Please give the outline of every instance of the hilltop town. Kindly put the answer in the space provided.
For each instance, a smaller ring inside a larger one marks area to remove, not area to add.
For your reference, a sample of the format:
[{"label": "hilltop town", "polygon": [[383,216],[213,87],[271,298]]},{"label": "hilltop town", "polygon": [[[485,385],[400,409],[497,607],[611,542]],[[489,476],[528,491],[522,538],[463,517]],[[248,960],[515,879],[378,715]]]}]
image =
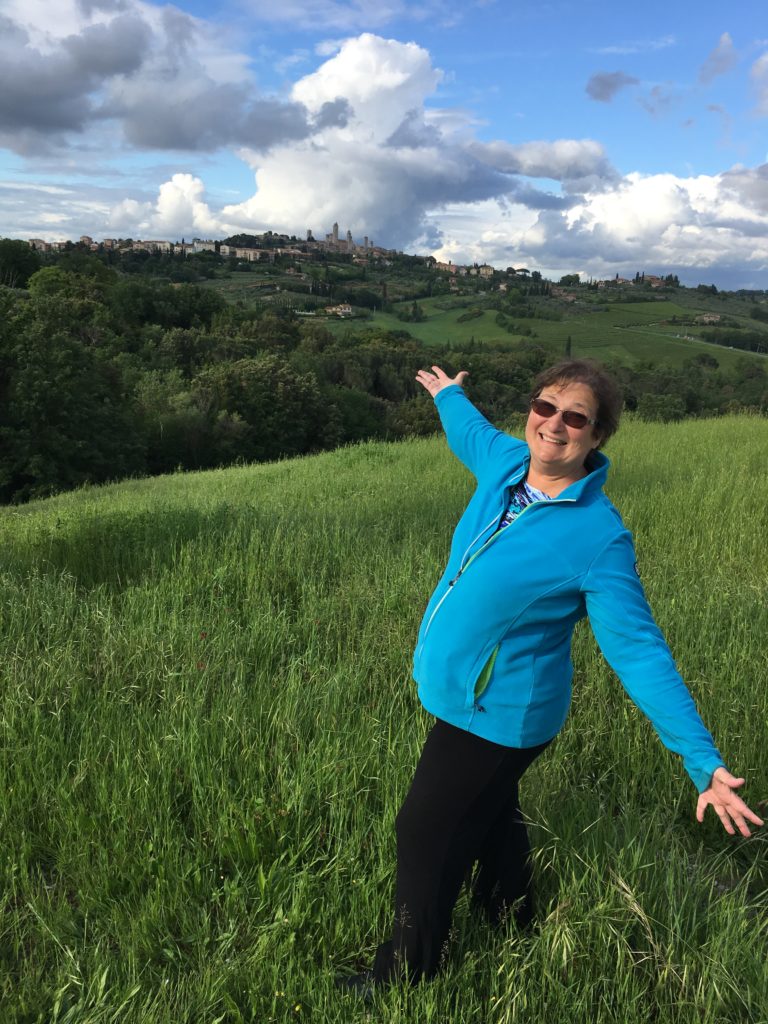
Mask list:
[{"label": "hilltop town", "polygon": [[[40,238],[27,239],[29,246],[41,254],[65,252],[75,247],[97,253],[137,253],[185,256],[207,253],[214,253],[224,258],[253,263],[274,263],[278,258],[305,259],[320,256],[345,257],[358,265],[374,263],[387,267],[393,258],[404,255],[402,251],[378,246],[366,235],[361,242],[356,242],[350,229],[343,236],[336,221],[329,232],[321,239],[316,239],[311,229],[307,230],[305,239],[269,231],[255,235],[238,235],[223,241],[195,238],[190,242],[159,239],[105,238],[99,242],[85,234],[77,240],[50,241]],[[423,263],[424,267],[447,275],[450,291],[460,291],[459,278],[474,277],[490,282],[495,279],[498,290],[503,292],[507,289],[506,279],[515,278],[537,282],[542,280],[542,274],[534,269],[508,267],[502,271],[487,263],[459,264],[441,261],[430,255],[408,257]],[[679,280],[673,275],[662,276],[637,273],[633,279],[617,274],[612,277],[588,282],[599,289],[640,284],[656,289],[676,286]],[[575,301],[576,295],[567,288],[580,283],[579,274],[569,274],[559,281],[551,294],[566,301]]]},{"label": "hilltop town", "polygon": [[76,243],[71,240],[50,242],[40,238],[28,239],[28,244],[40,253],[65,251],[76,244],[92,251],[138,252],[186,255],[210,252],[251,262],[272,261],[278,256],[301,257],[314,253],[327,253],[345,255],[366,259],[373,257],[385,258],[398,252],[377,246],[366,235],[361,243],[356,243],[349,229],[342,238],[338,223],[334,223],[331,231],[321,240],[316,239],[309,228],[303,241],[293,236],[268,231],[258,235],[236,237],[252,239],[260,244],[240,244],[195,238],[192,242],[155,239],[105,238],[99,243],[87,235],[80,236]]}]

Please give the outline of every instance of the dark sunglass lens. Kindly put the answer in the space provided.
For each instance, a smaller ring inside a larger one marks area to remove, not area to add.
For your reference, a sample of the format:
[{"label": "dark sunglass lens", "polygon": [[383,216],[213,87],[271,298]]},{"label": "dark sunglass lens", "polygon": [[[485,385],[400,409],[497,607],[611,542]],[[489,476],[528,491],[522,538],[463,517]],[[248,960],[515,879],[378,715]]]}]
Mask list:
[{"label": "dark sunglass lens", "polygon": [[569,426],[575,429],[582,429],[588,422],[588,418],[583,414],[573,411],[567,411],[563,413],[563,421]]},{"label": "dark sunglass lens", "polygon": [[[583,429],[590,420],[585,414],[570,410],[562,412],[562,418],[564,423],[574,429]],[[558,410],[556,406],[545,400],[538,398],[531,401],[531,407],[536,414],[544,418],[549,418],[556,414]]]},{"label": "dark sunglass lens", "polygon": [[535,413],[545,418],[548,418],[552,416],[557,412],[557,408],[552,404],[542,399],[535,399],[531,402],[531,406]]}]

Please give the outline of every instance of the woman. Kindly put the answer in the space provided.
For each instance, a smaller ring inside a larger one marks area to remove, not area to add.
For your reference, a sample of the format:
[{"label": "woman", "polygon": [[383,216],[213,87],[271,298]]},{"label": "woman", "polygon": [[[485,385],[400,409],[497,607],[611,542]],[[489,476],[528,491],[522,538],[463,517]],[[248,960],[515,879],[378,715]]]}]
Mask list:
[{"label": "woman", "polygon": [[571,694],[570,642],[575,622],[587,615],[602,651],[633,700],[650,719],[665,746],[679,754],[698,791],[697,820],[702,821],[706,807],[712,804],[728,833],[750,835],[748,823],[763,824],[734,791],[745,781],[730,774],[697,712],[647,604],[637,573],[632,538],[602,490],[609,463],[599,449],[617,429],[622,402],[616,383],[594,362],[572,359],[542,372],[535,383],[523,442],[496,430],[463,395],[464,371],[450,379],[437,365],[415,378],[434,397],[451,450],[475,475],[478,486],[454,533],[448,565],[429,602],[419,632],[413,669],[423,706],[436,717],[397,822],[397,876],[392,939],[378,948],[373,970],[344,980],[348,987],[368,995],[372,986],[404,977],[413,982],[438,971],[458,890],[477,862],[471,898],[497,923],[510,911],[523,927],[533,919],[530,850],[518,799],[518,780],[564,725]]}]

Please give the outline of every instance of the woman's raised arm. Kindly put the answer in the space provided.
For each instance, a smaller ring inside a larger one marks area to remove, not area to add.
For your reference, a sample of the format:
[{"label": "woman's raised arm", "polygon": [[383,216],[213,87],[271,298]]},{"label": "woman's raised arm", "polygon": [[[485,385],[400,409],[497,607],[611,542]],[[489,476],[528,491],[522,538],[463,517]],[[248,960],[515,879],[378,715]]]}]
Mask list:
[{"label": "woman's raised arm", "polygon": [[459,371],[455,377],[450,377],[438,366],[434,366],[429,370],[420,370],[415,378],[433,397],[451,450],[478,480],[487,470],[497,468],[497,460],[505,458],[509,451],[519,448],[523,443],[494,427],[469,400],[463,390],[463,383],[469,375],[467,371]]}]

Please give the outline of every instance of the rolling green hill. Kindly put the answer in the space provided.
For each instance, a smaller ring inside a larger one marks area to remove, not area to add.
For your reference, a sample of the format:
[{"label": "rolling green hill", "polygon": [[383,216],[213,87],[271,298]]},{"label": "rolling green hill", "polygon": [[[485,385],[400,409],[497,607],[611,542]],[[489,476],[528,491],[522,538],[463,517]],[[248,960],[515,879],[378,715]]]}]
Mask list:
[{"label": "rolling green hill", "polygon": [[[728,838],[714,821],[694,822],[695,791],[600,658],[587,628],[576,631],[573,713],[562,735],[526,778],[522,802],[532,823],[541,906],[541,930],[526,940],[511,930],[492,936],[461,900],[446,971],[434,984],[409,992],[393,989],[369,1009],[334,989],[334,973],[366,962],[388,926],[394,858],[393,822],[428,725],[408,673],[417,623],[446,555],[451,531],[472,486],[439,437],[395,444],[371,443],[292,461],[91,488],[0,512],[0,585],[2,909],[0,1016],[7,1022],[158,1024],[312,1021],[339,1024],[376,1020],[432,1022],[696,1022],[763,1020],[768,1002],[768,875],[764,834],[747,841]],[[756,805],[768,795],[766,635],[768,628],[768,487],[764,470],[768,420],[727,417],[669,425],[627,422],[608,450],[615,464],[608,489],[635,535],[643,581],[677,660],[729,765],[748,778],[747,798]]]},{"label": "rolling green hill", "polygon": [[[638,362],[653,362],[678,367],[702,352],[713,355],[724,368],[730,368],[740,358],[766,358],[700,341],[701,328],[680,327],[666,322],[673,317],[683,318],[691,316],[691,310],[673,301],[649,303],[617,303],[595,309],[588,306],[564,309],[559,321],[508,315],[514,324],[531,332],[535,341],[554,355],[562,354],[568,337],[572,338],[572,356],[585,356],[632,365]],[[459,348],[473,339],[478,344],[521,338],[521,334],[498,327],[495,309],[483,309],[483,301],[469,302],[467,307],[481,309],[481,315],[463,322],[459,319],[467,312],[467,308],[440,309],[440,300],[425,299],[419,303],[425,314],[425,319],[419,323],[403,322],[393,313],[375,313],[369,324],[381,329],[405,330],[426,345],[449,343]],[[358,332],[367,324],[358,320],[328,324],[335,333]],[[400,307],[406,310],[410,304],[405,302]]]},{"label": "rolling green hill", "polygon": [[[559,290],[564,294],[524,296],[530,283],[498,274],[492,282],[481,282],[476,278],[462,277],[455,293],[448,293],[447,275],[428,271],[423,262],[411,256],[400,265],[365,268],[346,263],[302,263],[254,267],[248,272],[224,273],[204,285],[217,291],[228,301],[246,307],[256,304],[303,309],[319,304],[316,318],[336,335],[357,334],[366,329],[404,330],[426,345],[466,346],[471,340],[478,344],[509,342],[528,336],[554,356],[562,354],[569,336],[573,356],[589,356],[630,366],[650,362],[678,367],[702,352],[714,356],[724,369],[730,369],[738,359],[765,357],[702,341],[707,325],[691,322],[703,314],[714,314],[746,329],[765,334],[765,348],[768,352],[768,323],[750,318],[756,299],[737,293],[711,293],[708,289],[667,288],[658,293],[643,287],[594,291],[585,286]],[[323,308],[347,300],[356,308],[357,316],[351,319],[324,316]],[[417,322],[403,321],[398,314],[408,314],[415,299],[424,318]],[[374,309],[356,306],[355,295],[364,293],[374,300]],[[335,298],[322,298],[322,288],[327,279],[333,283]],[[507,323],[500,323],[497,314],[501,308]],[[505,280],[509,293],[498,291]],[[310,280],[315,292],[307,294]]]}]

